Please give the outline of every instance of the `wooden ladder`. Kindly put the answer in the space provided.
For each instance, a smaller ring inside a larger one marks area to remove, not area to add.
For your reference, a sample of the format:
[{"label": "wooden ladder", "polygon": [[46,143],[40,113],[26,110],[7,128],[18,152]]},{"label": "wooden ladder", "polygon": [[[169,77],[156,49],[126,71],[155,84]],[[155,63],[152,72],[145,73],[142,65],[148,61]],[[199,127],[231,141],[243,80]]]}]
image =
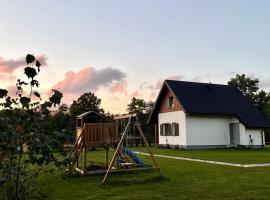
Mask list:
[{"label": "wooden ladder", "polygon": [[80,134],[78,138],[77,138],[75,143],[70,153],[68,158],[68,162],[66,170],[69,174],[71,172],[73,168],[75,163],[78,159],[80,154],[83,150],[84,146],[84,137],[85,127],[84,125],[83,129]]}]

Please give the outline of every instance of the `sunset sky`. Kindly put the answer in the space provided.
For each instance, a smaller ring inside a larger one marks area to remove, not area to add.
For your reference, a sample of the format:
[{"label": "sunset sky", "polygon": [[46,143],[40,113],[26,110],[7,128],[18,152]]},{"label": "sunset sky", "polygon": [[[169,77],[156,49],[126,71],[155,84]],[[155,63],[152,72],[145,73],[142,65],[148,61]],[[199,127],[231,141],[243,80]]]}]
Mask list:
[{"label": "sunset sky", "polygon": [[23,57],[28,53],[33,53],[38,56],[43,64],[40,76],[41,90],[44,96],[53,88],[58,89],[64,93],[64,102],[71,103],[73,99],[77,99],[82,93],[91,91],[96,93],[102,100],[102,106],[107,111],[115,113],[125,112],[126,106],[132,96],[149,100],[154,100],[164,79],[171,79],[218,83],[225,83],[237,73],[245,73],[250,76],[259,78],[261,82],[261,87],[270,91],[270,1],[226,0],[188,0],[184,1],[178,0],[92,0],[61,1],[49,0],[43,1],[29,0],[25,1],[17,0],[1,0],[0,15],[0,87],[14,89],[16,79],[23,76]]}]

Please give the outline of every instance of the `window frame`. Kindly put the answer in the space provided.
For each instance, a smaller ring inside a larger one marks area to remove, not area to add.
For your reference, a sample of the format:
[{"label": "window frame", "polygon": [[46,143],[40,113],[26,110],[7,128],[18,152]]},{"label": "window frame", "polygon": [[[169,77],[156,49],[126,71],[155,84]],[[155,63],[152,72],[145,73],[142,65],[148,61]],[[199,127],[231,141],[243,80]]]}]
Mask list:
[{"label": "window frame", "polygon": [[173,96],[169,96],[167,100],[167,105],[168,109],[172,109],[174,106],[174,97]]},{"label": "window frame", "polygon": [[180,135],[179,130],[179,124],[180,123],[174,122],[172,124],[172,135],[175,136],[179,136]]}]

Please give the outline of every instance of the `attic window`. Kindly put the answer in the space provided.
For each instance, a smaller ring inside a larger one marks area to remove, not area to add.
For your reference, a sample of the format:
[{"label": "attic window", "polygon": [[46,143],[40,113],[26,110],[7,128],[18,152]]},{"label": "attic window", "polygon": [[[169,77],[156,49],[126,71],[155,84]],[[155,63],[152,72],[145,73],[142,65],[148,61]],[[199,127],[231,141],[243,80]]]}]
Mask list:
[{"label": "attic window", "polygon": [[169,96],[171,97],[168,97],[168,108],[171,109],[173,108],[173,96]]}]

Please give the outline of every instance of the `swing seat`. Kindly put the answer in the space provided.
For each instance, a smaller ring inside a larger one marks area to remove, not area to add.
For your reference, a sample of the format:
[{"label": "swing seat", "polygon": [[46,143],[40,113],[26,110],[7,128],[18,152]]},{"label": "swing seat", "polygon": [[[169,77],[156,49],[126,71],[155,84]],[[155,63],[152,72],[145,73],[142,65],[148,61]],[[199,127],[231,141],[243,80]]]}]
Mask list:
[{"label": "swing seat", "polygon": [[132,163],[127,162],[125,163],[124,161],[123,163],[119,163],[123,166],[132,166],[134,164]]},{"label": "swing seat", "polygon": [[116,160],[116,162],[120,164],[122,163],[125,163],[125,161],[121,159]]}]

